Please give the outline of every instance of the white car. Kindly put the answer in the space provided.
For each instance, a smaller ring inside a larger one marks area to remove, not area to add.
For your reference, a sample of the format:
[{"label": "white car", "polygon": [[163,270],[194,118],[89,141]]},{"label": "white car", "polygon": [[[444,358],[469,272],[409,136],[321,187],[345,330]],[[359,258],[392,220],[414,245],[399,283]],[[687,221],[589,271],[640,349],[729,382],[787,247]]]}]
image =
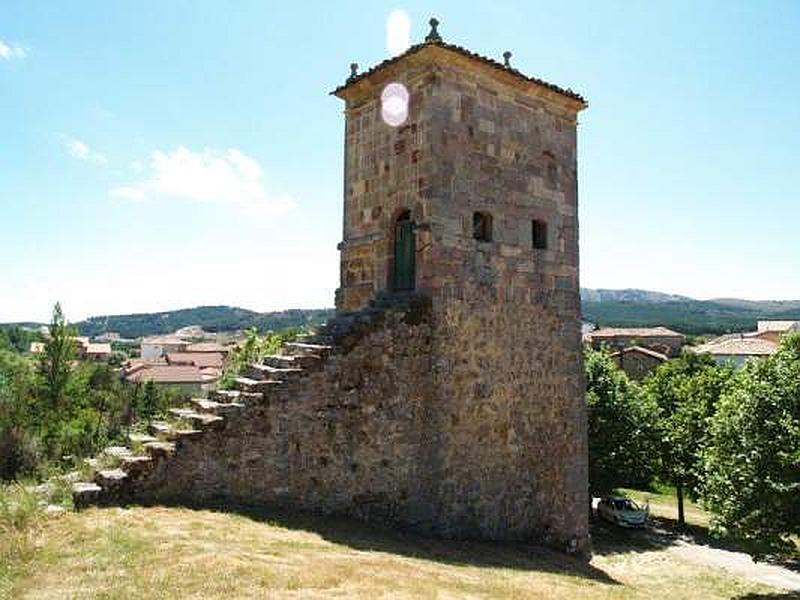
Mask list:
[{"label": "white car", "polygon": [[600,517],[608,521],[623,527],[633,527],[640,528],[645,527],[649,516],[649,505],[642,507],[629,498],[622,496],[606,496],[601,499],[597,506],[597,510]]}]

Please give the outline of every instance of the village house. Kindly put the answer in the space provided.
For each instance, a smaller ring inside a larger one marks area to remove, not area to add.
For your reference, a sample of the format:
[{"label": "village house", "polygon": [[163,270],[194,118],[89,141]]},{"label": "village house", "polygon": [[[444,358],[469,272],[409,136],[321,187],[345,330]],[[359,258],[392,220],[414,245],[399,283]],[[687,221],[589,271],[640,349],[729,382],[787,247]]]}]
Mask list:
[{"label": "village house", "polygon": [[668,360],[668,356],[662,353],[646,348],[638,346],[633,346],[618,351],[611,354],[611,357],[615,362],[630,378],[638,381],[642,379],[661,364]]},{"label": "village house", "polygon": [[219,377],[219,371],[215,369],[202,369],[194,365],[179,365],[136,363],[124,371],[124,381],[131,383],[139,383],[152,382],[159,386],[167,386],[177,388],[189,394],[198,394],[212,389]]},{"label": "village house", "polygon": [[646,348],[669,357],[678,356],[685,342],[685,336],[679,333],[662,326],[656,327],[626,328],[601,328],[584,335],[584,341],[596,349],[605,348],[613,351],[617,351],[632,347]]},{"label": "village house", "polygon": [[757,322],[757,331],[750,334],[751,336],[772,341],[778,343],[784,334],[792,332],[800,332],[800,321],[794,320],[763,320]]},{"label": "village house", "polygon": [[[90,338],[82,336],[74,337],[76,354],[79,359],[100,362],[106,361],[112,356],[112,349],[110,343],[94,343],[90,341]],[[29,351],[34,354],[39,354],[44,352],[46,345],[42,342],[31,342]]]},{"label": "village house", "polygon": [[733,334],[722,336],[693,349],[698,353],[709,353],[717,364],[728,364],[737,368],[742,367],[750,358],[757,358],[772,355],[777,349],[779,343],[750,334]]},{"label": "village house", "polygon": [[191,343],[187,345],[185,352],[190,353],[218,353],[224,356],[229,352],[230,348],[215,342],[200,342],[196,343]]},{"label": "village house", "polygon": [[140,348],[140,355],[143,360],[154,362],[162,360],[167,353],[172,352],[184,352],[191,343],[176,336],[154,336],[145,338],[141,341]]},{"label": "village house", "polygon": [[757,331],[723,335],[695,348],[694,352],[710,354],[718,364],[729,364],[737,368],[742,367],[750,358],[758,358],[771,355],[777,350],[781,339],[786,334],[800,331],[800,321],[774,320],[758,321]]},{"label": "village house", "polygon": [[213,368],[222,369],[224,362],[224,354],[217,352],[188,352],[171,352],[166,354],[166,362],[170,365],[192,365],[201,368]]}]

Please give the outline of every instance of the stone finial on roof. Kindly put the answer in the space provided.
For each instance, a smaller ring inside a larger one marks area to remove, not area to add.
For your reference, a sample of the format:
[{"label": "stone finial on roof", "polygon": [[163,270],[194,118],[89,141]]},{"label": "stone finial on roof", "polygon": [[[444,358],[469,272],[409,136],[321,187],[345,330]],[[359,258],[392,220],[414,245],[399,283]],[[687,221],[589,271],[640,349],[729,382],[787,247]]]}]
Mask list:
[{"label": "stone finial on roof", "polygon": [[442,39],[437,29],[440,21],[434,17],[429,20],[429,22],[431,29],[425,39],[425,42],[430,43],[441,42]]},{"label": "stone finial on roof", "polygon": [[503,51],[504,66],[509,69],[511,69],[512,68],[510,62],[511,56],[512,58],[512,53],[509,51],[505,51],[504,53]]},{"label": "stone finial on roof", "polygon": [[350,70],[351,72],[349,78],[348,76],[348,81],[355,79],[358,75],[358,70],[359,66],[356,62],[350,64]]}]

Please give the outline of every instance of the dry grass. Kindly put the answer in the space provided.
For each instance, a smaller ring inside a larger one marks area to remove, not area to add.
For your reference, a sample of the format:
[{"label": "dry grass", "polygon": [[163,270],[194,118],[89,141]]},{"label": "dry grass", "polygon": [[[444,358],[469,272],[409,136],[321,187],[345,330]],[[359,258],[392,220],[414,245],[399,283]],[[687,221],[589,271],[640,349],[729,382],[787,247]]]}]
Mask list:
[{"label": "dry grass", "polygon": [[771,591],[721,571],[678,562],[661,548],[639,543],[628,543],[623,533],[600,530],[595,535],[611,536],[598,545],[598,552],[590,566],[543,549],[519,545],[440,541],[369,528],[345,521],[241,511],[237,514],[181,508],[108,508],[54,516],[31,530],[33,552],[15,557],[0,596],[30,598],[323,598],[727,598]]}]

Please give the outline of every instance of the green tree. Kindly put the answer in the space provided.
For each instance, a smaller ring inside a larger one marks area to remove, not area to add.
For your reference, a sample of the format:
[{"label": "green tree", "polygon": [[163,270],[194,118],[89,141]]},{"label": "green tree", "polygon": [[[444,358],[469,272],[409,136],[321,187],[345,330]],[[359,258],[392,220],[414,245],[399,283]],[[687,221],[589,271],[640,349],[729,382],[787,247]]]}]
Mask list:
[{"label": "green tree", "polygon": [[32,362],[29,358],[8,350],[0,350],[0,480],[14,479],[19,474],[33,470],[40,458],[37,440],[33,432],[30,405],[35,385],[35,375]]},{"label": "green tree", "polygon": [[692,498],[698,498],[703,476],[703,453],[709,442],[709,427],[719,399],[732,377],[732,370],[727,367],[718,366],[709,355],[686,351],[678,357],[662,364],[644,382],[646,392],[658,408],[658,428],[660,464],[659,475],[661,479],[675,486],[678,504],[678,522],[685,525],[684,500],[685,492]]},{"label": "green tree", "polygon": [[75,358],[76,354],[75,330],[67,322],[59,302],[55,304],[49,331],[49,335],[44,344],[44,350],[40,356],[39,363],[39,371],[42,382],[42,399],[49,418],[63,411],[66,403],[66,392],[72,370],[72,362]]},{"label": "green tree", "polygon": [[587,387],[586,395],[588,412],[589,462],[589,479],[592,496],[606,494],[618,487],[648,487],[652,481],[656,466],[655,407],[635,382],[630,381],[606,352],[586,348],[585,353],[585,367]]},{"label": "green tree", "polygon": [[706,481],[704,487],[704,501],[715,514],[711,525],[718,533],[732,537],[743,543],[755,557],[796,553],[797,547],[791,538],[800,536],[800,333],[784,337],[776,354],[767,358],[749,362],[737,375],[735,383],[722,397],[711,427],[711,442],[705,454]]}]

